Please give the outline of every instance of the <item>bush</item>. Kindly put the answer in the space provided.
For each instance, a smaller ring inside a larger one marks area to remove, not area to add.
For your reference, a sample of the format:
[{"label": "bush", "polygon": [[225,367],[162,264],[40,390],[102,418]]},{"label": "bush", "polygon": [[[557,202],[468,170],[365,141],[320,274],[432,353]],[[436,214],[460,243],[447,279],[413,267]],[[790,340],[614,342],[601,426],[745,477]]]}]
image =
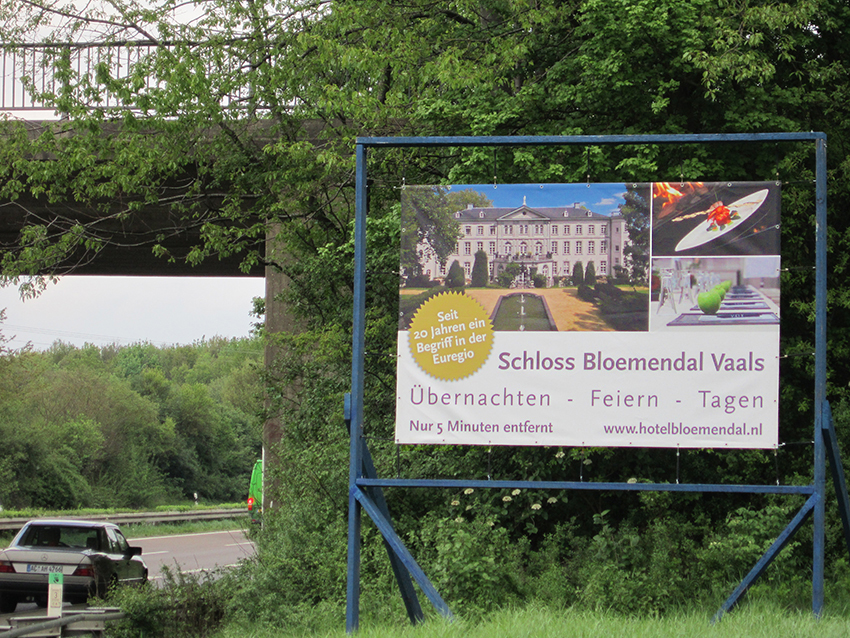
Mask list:
[{"label": "bush", "polygon": [[588,286],[592,286],[596,285],[596,278],[595,267],[594,262],[591,261],[587,266],[584,275],[584,283]]},{"label": "bush", "polygon": [[400,295],[399,308],[399,317],[398,330],[407,330],[414,315],[417,309],[428,299],[440,293],[442,289],[436,288],[431,288],[426,291],[416,295]]},{"label": "bush", "polygon": [[465,275],[463,269],[457,260],[452,262],[445,279],[445,286],[450,289],[455,288],[462,288],[465,284]]},{"label": "bush", "polygon": [[577,261],[573,266],[572,277],[572,284],[575,286],[579,286],[583,285],[584,281],[584,277],[583,266],[581,261]]},{"label": "bush", "polygon": [[596,298],[596,295],[593,289],[587,285],[582,284],[578,286],[577,294],[579,298],[585,301],[590,302],[594,302]]},{"label": "bush", "polygon": [[438,282],[432,281],[426,273],[418,273],[407,278],[406,283],[406,287],[415,288],[428,288],[439,285]]},{"label": "bush", "polygon": [[474,262],[471,274],[471,287],[485,287],[489,280],[489,274],[487,254],[483,250],[479,250],[475,254]]},{"label": "bush", "polygon": [[117,623],[109,625],[106,634],[110,638],[141,638],[206,637],[216,632],[221,628],[230,594],[227,581],[210,574],[188,574],[163,568],[163,581],[160,587],[149,582],[139,588],[121,588],[112,592],[108,598],[107,603],[120,607],[127,617]]}]

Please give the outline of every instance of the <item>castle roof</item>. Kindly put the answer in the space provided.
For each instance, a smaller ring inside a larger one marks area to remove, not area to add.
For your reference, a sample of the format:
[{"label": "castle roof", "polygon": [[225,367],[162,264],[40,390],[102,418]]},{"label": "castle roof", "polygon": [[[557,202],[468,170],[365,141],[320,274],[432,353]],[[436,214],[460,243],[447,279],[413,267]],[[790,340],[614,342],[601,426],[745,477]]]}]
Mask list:
[{"label": "castle roof", "polygon": [[508,221],[526,221],[530,222],[549,221],[561,221],[567,219],[571,221],[587,220],[592,221],[607,221],[611,217],[596,213],[585,208],[572,206],[556,207],[530,207],[525,204],[517,208],[489,207],[470,207],[456,212],[454,217],[462,223]]}]

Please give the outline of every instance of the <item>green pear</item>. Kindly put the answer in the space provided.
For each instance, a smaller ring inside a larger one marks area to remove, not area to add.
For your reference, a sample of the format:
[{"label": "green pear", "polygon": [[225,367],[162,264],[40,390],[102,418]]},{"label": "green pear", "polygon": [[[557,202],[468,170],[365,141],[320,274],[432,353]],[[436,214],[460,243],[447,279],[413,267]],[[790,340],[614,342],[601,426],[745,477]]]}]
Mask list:
[{"label": "green pear", "polygon": [[698,306],[703,313],[712,315],[717,313],[722,302],[722,299],[718,291],[714,290],[699,293],[697,297],[697,302]]}]

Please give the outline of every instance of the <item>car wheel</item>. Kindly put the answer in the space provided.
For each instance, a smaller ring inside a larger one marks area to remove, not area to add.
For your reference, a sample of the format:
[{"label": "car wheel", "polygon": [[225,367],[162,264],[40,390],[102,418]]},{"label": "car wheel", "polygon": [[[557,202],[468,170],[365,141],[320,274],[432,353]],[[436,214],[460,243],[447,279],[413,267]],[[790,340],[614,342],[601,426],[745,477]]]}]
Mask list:
[{"label": "car wheel", "polygon": [[18,601],[15,597],[7,595],[0,595],[0,613],[6,614],[7,613],[13,613],[17,606]]}]

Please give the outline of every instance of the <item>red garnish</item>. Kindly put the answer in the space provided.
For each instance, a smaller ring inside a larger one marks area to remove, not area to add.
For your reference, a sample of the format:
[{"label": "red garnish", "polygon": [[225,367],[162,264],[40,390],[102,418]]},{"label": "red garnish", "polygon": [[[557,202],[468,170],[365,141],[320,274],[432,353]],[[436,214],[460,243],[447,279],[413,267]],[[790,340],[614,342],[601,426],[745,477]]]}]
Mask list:
[{"label": "red garnish", "polygon": [[734,220],[739,219],[739,216],[736,211],[732,211],[727,207],[718,201],[713,204],[708,210],[707,219],[709,223],[709,231],[717,230],[718,228],[722,228],[728,225]]}]

